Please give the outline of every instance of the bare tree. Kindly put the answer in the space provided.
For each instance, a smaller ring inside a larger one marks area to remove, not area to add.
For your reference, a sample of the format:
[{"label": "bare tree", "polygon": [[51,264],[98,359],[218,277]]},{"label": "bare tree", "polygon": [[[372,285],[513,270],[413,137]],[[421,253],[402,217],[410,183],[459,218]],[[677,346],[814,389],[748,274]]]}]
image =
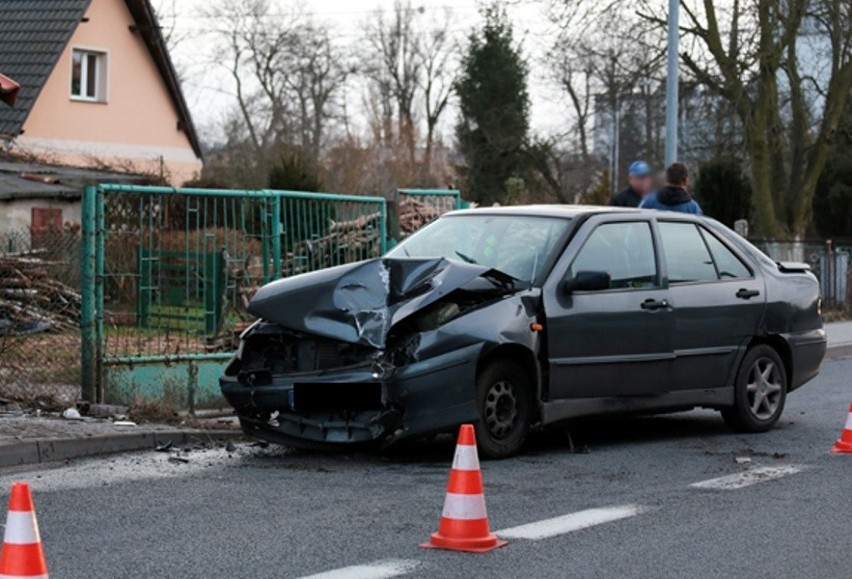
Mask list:
[{"label": "bare tree", "polygon": [[[696,80],[730,103],[741,121],[749,164],[757,229],[764,235],[774,237],[789,235],[800,237],[806,233],[810,223],[817,182],[827,160],[852,88],[852,4],[847,0],[735,0],[723,9],[710,0],[680,3],[685,17],[681,29],[687,44],[681,55],[683,64]],[[808,38],[816,38],[823,54],[809,62],[801,56]],[[654,4],[644,10],[648,19],[663,28],[665,19]],[[826,63],[824,74],[817,74],[820,62]],[[816,99],[807,97],[807,93],[819,95]]]},{"label": "bare tree", "polygon": [[271,163],[278,161],[284,152],[299,149],[298,155],[314,166],[319,165],[327,133],[340,108],[340,97],[351,67],[336,44],[327,26],[316,22],[297,8],[288,15],[272,14],[269,0],[216,0],[204,14],[216,24],[213,34],[215,43],[214,60],[228,71],[237,112],[236,118],[228,119],[228,139],[232,151],[243,143],[251,149],[252,155],[233,155],[234,159],[248,159],[253,166],[251,173],[265,177]]},{"label": "bare tree", "polygon": [[[552,0],[548,5],[548,17],[557,30],[556,40],[546,55],[546,63],[556,84],[565,96],[570,112],[568,128],[563,134],[568,142],[556,143],[551,138],[550,143],[563,151],[561,156],[571,158],[574,164],[588,167],[593,161],[590,143],[595,115],[606,115],[612,119],[613,133],[613,152],[609,155],[614,180],[618,173],[618,149],[623,147],[617,127],[624,124],[621,113],[627,110],[637,112],[629,125],[641,130],[635,131],[631,153],[641,150],[652,157],[659,146],[659,115],[657,97],[661,83],[662,43],[658,31],[637,16],[633,7],[622,2],[600,2],[589,0]],[[575,183],[575,196],[586,189],[590,183]],[[597,172],[585,171],[589,179],[597,178]],[[552,177],[545,181],[553,186],[556,182]]]},{"label": "bare tree", "polygon": [[[427,14],[425,8],[413,8],[410,1],[397,0],[391,11],[376,10],[363,25],[363,51],[360,69],[367,83],[365,104],[374,138],[381,146],[377,152],[382,159],[383,169],[394,174],[391,180],[397,185],[414,181],[421,182],[435,179],[434,155],[441,121],[449,105],[453,92],[453,85],[458,68],[456,60],[457,44],[450,31],[452,11],[446,8],[433,16]],[[422,146],[422,159],[417,155]]]},{"label": "bare tree", "polygon": [[425,115],[426,128],[423,167],[427,175],[432,171],[432,156],[436,131],[441,118],[449,103],[453,88],[456,71],[453,58],[457,51],[458,45],[448,33],[453,12],[445,9],[442,20],[433,20],[421,34],[420,42],[416,44],[416,54],[422,72],[419,81]]},{"label": "bare tree", "polygon": [[172,51],[189,38],[190,34],[185,30],[181,30],[177,25],[179,15],[178,6],[178,0],[159,0],[155,6],[154,11],[164,40],[170,52]]},{"label": "bare tree", "polygon": [[[368,77],[377,85],[379,94],[386,99],[392,99],[394,110],[396,114],[397,134],[409,157],[409,163],[414,166],[416,146],[414,107],[416,94],[421,80],[421,61],[418,57],[420,40],[414,28],[415,12],[409,0],[403,4],[400,0],[396,0],[389,19],[381,9],[375,12],[365,26],[365,36],[370,49],[365,56],[364,70]],[[390,110],[382,110],[387,120]]]},{"label": "bare tree", "polygon": [[290,101],[287,94],[291,84],[289,76],[293,73],[289,60],[297,41],[293,26],[281,26],[281,20],[291,23],[296,19],[278,19],[274,22],[268,18],[269,4],[267,0],[220,0],[209,7],[206,15],[217,23],[215,34],[218,40],[215,55],[216,61],[227,69],[231,77],[235,96],[245,130],[256,153],[265,155],[276,143],[288,140],[292,136]]},{"label": "bare tree", "polygon": [[309,22],[297,31],[293,57],[293,73],[289,78],[289,86],[298,103],[300,145],[313,163],[318,163],[328,122],[335,114],[336,98],[341,91],[351,69],[333,43],[328,29]]}]

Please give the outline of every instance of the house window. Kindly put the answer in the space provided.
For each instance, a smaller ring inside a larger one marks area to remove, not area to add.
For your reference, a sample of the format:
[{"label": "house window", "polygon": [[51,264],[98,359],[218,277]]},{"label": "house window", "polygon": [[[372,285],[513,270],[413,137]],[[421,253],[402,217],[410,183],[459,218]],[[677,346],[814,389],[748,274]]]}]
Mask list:
[{"label": "house window", "polygon": [[106,98],[106,53],[79,49],[72,49],[71,97],[76,100],[82,100],[98,102],[104,102]]}]

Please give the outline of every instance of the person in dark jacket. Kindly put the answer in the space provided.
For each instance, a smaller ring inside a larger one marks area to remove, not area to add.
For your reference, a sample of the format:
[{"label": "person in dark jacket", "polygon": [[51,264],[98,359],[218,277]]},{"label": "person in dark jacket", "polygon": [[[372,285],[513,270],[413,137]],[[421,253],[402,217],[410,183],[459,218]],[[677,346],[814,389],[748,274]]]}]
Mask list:
[{"label": "person in dark jacket", "polygon": [[628,177],[629,187],[611,198],[609,205],[623,207],[638,207],[645,196],[651,192],[652,188],[652,169],[645,161],[637,160],[630,165],[628,169]]},{"label": "person in dark jacket", "polygon": [[692,199],[687,190],[688,182],[688,169],[683,163],[674,163],[666,169],[667,185],[656,192],[645,197],[640,205],[640,208],[673,211],[700,215],[704,214],[698,203]]}]

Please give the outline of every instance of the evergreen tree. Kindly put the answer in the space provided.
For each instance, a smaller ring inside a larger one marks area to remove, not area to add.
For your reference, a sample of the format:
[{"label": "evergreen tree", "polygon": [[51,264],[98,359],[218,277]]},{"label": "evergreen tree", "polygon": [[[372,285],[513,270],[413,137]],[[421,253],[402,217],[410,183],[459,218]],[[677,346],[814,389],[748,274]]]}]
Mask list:
[{"label": "evergreen tree", "polygon": [[852,236],[852,156],[848,153],[852,147],[852,100],[847,102],[843,120],[840,126],[833,151],[820,177],[814,202],[814,224],[819,234],[828,237],[848,239]]},{"label": "evergreen tree", "polygon": [[318,169],[313,163],[309,161],[302,150],[292,147],[282,153],[279,161],[272,166],[269,172],[268,187],[272,189],[317,192],[322,191],[322,184]]},{"label": "evergreen tree", "polygon": [[527,65],[513,39],[512,29],[505,11],[495,3],[485,10],[484,28],[471,34],[456,89],[460,105],[460,116],[456,129],[459,148],[464,158],[464,166],[460,168],[468,197],[480,203],[507,202],[507,182],[517,189],[518,181],[526,176],[525,149],[529,127],[529,97],[527,89]]},{"label": "evergreen tree", "polygon": [[736,220],[743,219],[749,219],[752,201],[751,183],[745,173],[741,162],[737,157],[730,155],[722,155],[699,164],[698,178],[693,189],[693,193],[703,209],[704,213],[731,227]]}]

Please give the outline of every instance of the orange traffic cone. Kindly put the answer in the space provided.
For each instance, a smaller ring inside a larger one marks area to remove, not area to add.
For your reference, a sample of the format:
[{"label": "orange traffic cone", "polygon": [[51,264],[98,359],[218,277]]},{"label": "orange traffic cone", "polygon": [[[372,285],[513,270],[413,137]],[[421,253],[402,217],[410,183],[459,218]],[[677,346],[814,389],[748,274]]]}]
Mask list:
[{"label": "orange traffic cone", "polygon": [[429,542],[420,547],[482,553],[504,546],[507,542],[499,539],[490,532],[473,425],[463,424],[460,430],[445,501],[438,531],[432,534]]},{"label": "orange traffic cone", "polygon": [[834,453],[848,453],[852,454],[852,403],[849,409],[849,413],[840,439],[837,440],[831,450]]},{"label": "orange traffic cone", "polygon": [[25,577],[29,579],[48,579],[48,572],[42,547],[30,489],[28,483],[16,482],[12,486],[3,544],[0,553],[0,578],[4,579],[16,577]]}]

